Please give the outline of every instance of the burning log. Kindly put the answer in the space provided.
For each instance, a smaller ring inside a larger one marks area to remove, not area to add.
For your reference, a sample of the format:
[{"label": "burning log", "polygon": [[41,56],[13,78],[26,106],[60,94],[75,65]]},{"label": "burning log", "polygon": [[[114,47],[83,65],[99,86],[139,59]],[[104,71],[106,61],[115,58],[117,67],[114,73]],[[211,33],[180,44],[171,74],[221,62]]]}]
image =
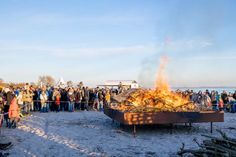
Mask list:
[{"label": "burning log", "polygon": [[200,144],[195,140],[193,140],[197,143],[200,148],[197,150],[188,149],[184,149],[184,145],[185,147],[184,143],[177,154],[181,156],[188,153],[189,154],[191,154],[195,156],[213,156],[236,157],[236,139],[231,138],[227,137],[227,135],[221,131],[220,130],[216,130],[221,134],[221,137],[219,138],[206,135],[201,135],[210,139],[206,140],[204,140],[202,144]]},{"label": "burning log", "polygon": [[188,97],[185,96],[180,93],[174,92],[171,91],[164,72],[165,72],[165,67],[167,63],[168,59],[166,57],[162,57],[160,61],[160,64],[158,72],[157,79],[155,83],[155,88],[153,89],[145,89],[129,90],[124,92],[117,96],[114,96],[113,99],[118,105],[113,106],[113,104],[111,107],[116,110],[122,111],[123,112],[127,111],[134,112],[189,112],[199,112],[200,108],[195,104],[194,103],[189,101]]},{"label": "burning log", "polygon": [[129,91],[124,94],[116,96],[114,98],[118,104],[119,105],[113,106],[111,108],[116,109],[121,111],[138,112],[188,112],[193,111],[195,112],[200,110],[197,105],[196,105],[192,102],[189,101],[188,98],[185,98],[178,94],[170,91],[168,89],[167,91],[158,89],[150,90],[141,89],[137,90]]}]

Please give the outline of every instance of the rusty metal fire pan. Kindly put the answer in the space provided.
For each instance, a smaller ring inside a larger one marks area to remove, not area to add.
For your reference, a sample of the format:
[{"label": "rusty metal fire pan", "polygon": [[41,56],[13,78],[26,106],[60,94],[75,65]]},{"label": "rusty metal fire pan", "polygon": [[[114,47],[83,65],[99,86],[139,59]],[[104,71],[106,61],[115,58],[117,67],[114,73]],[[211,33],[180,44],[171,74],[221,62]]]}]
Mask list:
[{"label": "rusty metal fire pan", "polygon": [[113,120],[125,125],[144,125],[165,124],[186,123],[201,123],[212,122],[210,123],[217,122],[224,122],[224,112],[222,111],[211,111],[191,112],[152,112],[154,113],[147,112],[141,113],[123,112],[107,107],[104,108],[104,113]]}]

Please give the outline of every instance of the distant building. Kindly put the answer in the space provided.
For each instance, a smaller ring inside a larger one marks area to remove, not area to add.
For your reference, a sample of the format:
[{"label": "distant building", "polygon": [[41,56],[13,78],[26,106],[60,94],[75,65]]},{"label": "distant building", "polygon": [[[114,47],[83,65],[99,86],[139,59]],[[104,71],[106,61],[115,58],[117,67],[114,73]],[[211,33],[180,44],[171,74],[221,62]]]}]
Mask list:
[{"label": "distant building", "polygon": [[109,81],[105,81],[104,85],[97,85],[100,86],[114,88],[118,88],[120,85],[121,84],[124,88],[129,89],[129,88],[132,89],[136,89],[140,87],[138,83],[136,82],[138,81],[132,80],[107,80]]}]

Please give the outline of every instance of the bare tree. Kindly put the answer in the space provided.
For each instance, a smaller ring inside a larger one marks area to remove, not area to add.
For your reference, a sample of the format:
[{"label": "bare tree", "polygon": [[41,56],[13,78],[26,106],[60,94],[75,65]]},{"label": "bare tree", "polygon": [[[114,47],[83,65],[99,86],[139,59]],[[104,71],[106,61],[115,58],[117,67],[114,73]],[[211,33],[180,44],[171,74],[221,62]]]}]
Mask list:
[{"label": "bare tree", "polygon": [[42,83],[42,85],[53,86],[55,85],[55,80],[52,76],[46,75],[44,76],[39,76],[38,82],[41,86]]}]

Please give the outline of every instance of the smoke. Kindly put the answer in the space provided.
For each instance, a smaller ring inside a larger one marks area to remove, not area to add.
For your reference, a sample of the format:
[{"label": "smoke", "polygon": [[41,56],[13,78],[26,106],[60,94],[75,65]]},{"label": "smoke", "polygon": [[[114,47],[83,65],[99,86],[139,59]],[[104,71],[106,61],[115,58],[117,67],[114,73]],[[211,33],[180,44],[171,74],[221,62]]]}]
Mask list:
[{"label": "smoke", "polygon": [[167,56],[163,56],[160,58],[160,62],[157,74],[157,78],[155,84],[156,82],[155,87],[156,88],[161,89],[167,91],[165,90],[169,90],[169,85],[167,79],[166,72],[165,74],[166,68],[166,66],[168,62],[168,58]]},{"label": "smoke", "polygon": [[[141,86],[151,88],[156,87],[158,83],[157,82],[157,77],[162,77],[159,79],[167,79],[165,78],[161,78],[167,75],[163,72],[167,69],[165,69],[165,65],[168,61],[169,60],[167,56],[168,56],[167,53],[162,53],[164,52],[168,52],[165,50],[167,50],[172,41],[170,37],[167,37],[161,44],[157,45],[157,49],[155,54],[151,55],[147,58],[144,58],[142,63],[141,64],[141,69],[139,75],[139,79],[138,81],[140,82]],[[157,73],[157,69],[159,63],[159,70]]]},{"label": "smoke", "polygon": [[[162,12],[163,16],[159,22],[156,26],[156,44],[164,43],[161,48],[158,47],[156,54],[149,56],[142,61],[139,77],[139,81],[142,86],[147,87],[151,87],[158,86],[158,81],[155,81],[155,77],[156,67],[160,61],[160,69],[165,69],[166,67],[162,65],[162,58],[159,62],[158,59],[162,56],[169,56],[174,63],[175,57],[179,57],[179,53],[185,53],[186,55],[181,58],[178,58],[178,61],[180,61],[187,57],[191,56],[191,58],[204,56],[208,55],[206,51],[209,47],[218,50],[226,47],[221,44],[222,40],[220,32],[222,31],[225,26],[225,19],[227,12],[227,7],[230,5],[224,1],[210,1],[200,0],[198,1],[172,1],[166,9],[166,11]],[[193,43],[191,49],[183,45],[179,44],[175,47],[171,44],[179,40],[188,41],[193,41],[198,40],[202,42],[202,46],[196,47]],[[178,74],[185,75],[185,73],[174,67],[171,67],[172,71]],[[193,68],[192,63],[186,63],[184,68]],[[186,81],[194,82],[198,82],[198,80],[193,80],[196,78],[190,77]],[[178,84],[178,79],[175,84],[181,86],[182,84]],[[211,56],[215,56],[215,53],[212,53]],[[199,75],[202,75],[201,71],[199,71]],[[180,52],[179,47],[182,47],[181,51]],[[208,65],[216,67],[218,67],[214,65]],[[206,84],[209,80],[205,80]],[[157,10],[157,15],[160,15]],[[179,64],[183,66],[183,63]],[[162,80],[163,78],[159,79],[157,80]],[[158,74],[162,72],[158,72]]]},{"label": "smoke", "polygon": [[149,58],[145,58],[141,64],[141,69],[139,75],[138,81],[142,87],[145,87],[150,88],[154,86],[155,78],[155,74],[158,61],[157,56],[155,55],[151,56]]}]

